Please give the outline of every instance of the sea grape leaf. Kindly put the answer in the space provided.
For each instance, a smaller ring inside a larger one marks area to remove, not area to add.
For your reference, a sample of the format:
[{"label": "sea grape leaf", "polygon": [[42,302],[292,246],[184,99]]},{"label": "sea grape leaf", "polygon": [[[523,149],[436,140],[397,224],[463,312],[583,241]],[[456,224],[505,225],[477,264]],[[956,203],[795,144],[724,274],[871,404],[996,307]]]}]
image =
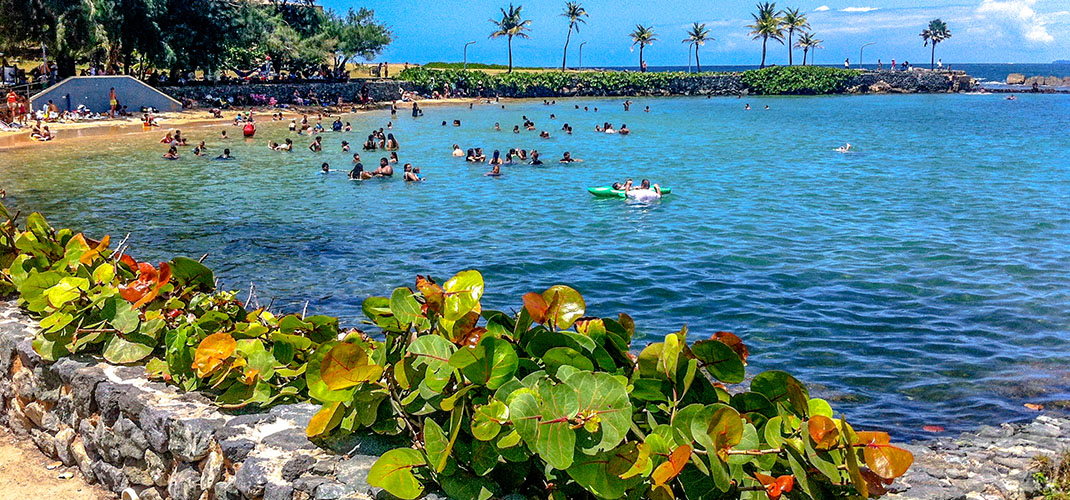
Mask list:
[{"label": "sea grape leaf", "polygon": [[914,461],[912,453],[904,449],[888,444],[873,443],[866,445],[863,449],[863,454],[866,465],[878,476],[885,479],[894,479],[904,475]]},{"label": "sea grape leaf", "polygon": [[744,364],[737,353],[728,345],[718,340],[704,340],[693,343],[691,347],[691,352],[701,363],[701,367],[706,369],[716,379],[726,383],[735,384],[740,383],[744,380],[745,372]]},{"label": "sea grape leaf", "polygon": [[689,461],[692,449],[689,445],[682,445],[673,450],[668,460],[657,467],[650,476],[654,486],[658,486],[666,484],[680,474]]},{"label": "sea grape leaf", "polygon": [[[609,499],[616,499],[625,496],[628,490],[635,487],[643,480],[643,476],[636,474],[626,475],[631,470],[637,468],[636,464],[640,457],[641,453],[636,443],[626,443],[614,449],[593,455],[588,455],[577,450],[572,466],[567,470],[568,475],[580,485],[600,498]],[[645,458],[645,463],[649,465],[649,453]]]},{"label": "sea grape leaf", "polygon": [[478,405],[475,407],[471,426],[472,435],[478,440],[483,441],[489,441],[497,437],[502,428],[502,424],[508,422],[509,416],[509,409],[502,401],[494,400],[484,405]]},{"label": "sea grape leaf", "polygon": [[204,378],[216,371],[222,365],[224,361],[232,356],[236,348],[236,341],[230,333],[222,332],[206,336],[196,349],[193,363],[193,367],[196,372],[198,378]]},{"label": "sea grape leaf", "polygon": [[428,457],[428,461],[435,472],[442,472],[446,465],[450,452],[449,440],[439,424],[427,416],[424,421],[424,428],[423,426],[425,451]]},{"label": "sea grape leaf", "polygon": [[191,286],[195,286],[202,290],[206,291],[213,290],[215,286],[215,278],[213,272],[208,268],[196,260],[184,257],[176,257],[171,260],[170,264],[172,275],[180,285],[186,287]]},{"label": "sea grape leaf", "polygon": [[784,404],[787,408],[800,417],[807,418],[809,409],[809,400],[808,393],[803,385],[791,375],[782,371],[766,371],[756,376],[751,383],[751,390],[764,395],[774,404]]},{"label": "sea grape leaf", "polygon": [[728,456],[727,451],[741,442],[743,431],[743,423],[737,411],[733,408],[718,404],[708,405],[705,410],[694,417],[691,423],[691,432],[697,442],[708,451],[715,453],[721,461],[726,461]]},{"label": "sea grape leaf", "polygon": [[409,345],[408,354],[412,356],[411,366],[416,370],[426,366],[426,373],[422,384],[435,393],[441,393],[453,376],[456,370],[449,362],[455,351],[455,346],[443,337],[436,335],[424,335],[419,337]]},{"label": "sea grape leaf", "polygon": [[580,371],[563,380],[565,384],[572,387],[578,396],[578,414],[582,417],[598,418],[598,426],[601,430],[601,440],[593,448],[583,450],[588,453],[614,449],[623,441],[631,425],[632,407],[625,385],[617,378],[607,373]]},{"label": "sea grape leaf", "polygon": [[449,280],[443,285],[444,295],[444,308],[443,315],[446,320],[455,321],[461,318],[471,311],[477,308],[484,289],[484,281],[482,276],[478,271],[469,270],[460,272]]},{"label": "sea grape leaf", "polygon": [[418,317],[422,317],[421,306],[410,289],[406,287],[398,287],[392,293],[390,299],[390,310],[399,321],[406,324],[412,324],[416,322]]},{"label": "sea grape leaf", "polygon": [[367,480],[369,485],[380,488],[404,500],[414,500],[422,494],[424,489],[423,485],[418,481],[413,472],[414,468],[426,465],[423,455],[419,451],[408,448],[397,448],[386,452],[374,463],[368,473]]},{"label": "sea grape leaf", "polygon": [[109,363],[118,364],[125,364],[137,362],[149,356],[155,350],[156,340],[148,336],[137,334],[132,334],[125,337],[118,335],[111,335],[105,345],[103,356]]},{"label": "sea grape leaf", "polygon": [[539,392],[542,402],[540,406],[541,418],[538,423],[538,435],[536,441],[536,450],[545,461],[556,469],[567,470],[572,464],[576,440],[576,432],[571,427],[570,419],[579,412],[579,400],[573,387],[564,383],[553,385],[545,383],[540,385]]},{"label": "sea grape leaf", "polygon": [[567,347],[553,347],[545,352],[541,357],[546,366],[547,372],[553,375],[557,375],[559,369],[563,366],[569,366],[574,367],[580,370],[585,370],[589,371],[594,369],[594,364],[590,359],[574,349]]},{"label": "sea grape leaf", "polygon": [[329,350],[323,360],[320,369],[320,377],[330,390],[341,390],[367,382],[378,380],[382,374],[383,368],[372,361],[364,348],[356,344],[350,343],[339,343]]},{"label": "sea grape leaf", "polygon": [[840,432],[835,422],[830,418],[823,415],[813,415],[808,421],[807,426],[807,430],[811,439],[813,440],[814,448],[818,450],[827,450],[839,444],[840,440]]},{"label": "sea grape leaf", "polygon": [[544,298],[539,294],[533,292],[529,292],[523,296],[524,309],[534,322],[541,324],[545,323],[547,319],[547,311],[549,306]]},{"label": "sea grape leaf", "polygon": [[476,384],[485,386],[493,391],[512,378],[518,367],[518,357],[511,343],[505,340],[492,337],[483,337],[475,347],[461,347],[449,357],[449,365],[460,370],[467,379]]},{"label": "sea grape leaf", "polygon": [[306,428],[306,436],[312,438],[320,436],[328,432],[337,424],[336,420],[340,421],[340,417],[341,409],[345,409],[342,403],[337,401],[327,403],[313,416]]},{"label": "sea grape leaf", "polygon": [[352,389],[336,390],[332,390],[322,378],[321,374],[324,363],[328,353],[336,346],[341,343],[337,341],[324,342],[319,346],[309,359],[305,373],[305,377],[310,397],[318,401],[324,402],[337,401],[349,401],[352,397],[354,391]]},{"label": "sea grape leaf", "polygon": [[549,306],[546,312],[547,320],[556,330],[566,330],[578,319],[583,317],[586,305],[580,293],[573,288],[563,285],[555,285],[542,293],[542,297]]}]

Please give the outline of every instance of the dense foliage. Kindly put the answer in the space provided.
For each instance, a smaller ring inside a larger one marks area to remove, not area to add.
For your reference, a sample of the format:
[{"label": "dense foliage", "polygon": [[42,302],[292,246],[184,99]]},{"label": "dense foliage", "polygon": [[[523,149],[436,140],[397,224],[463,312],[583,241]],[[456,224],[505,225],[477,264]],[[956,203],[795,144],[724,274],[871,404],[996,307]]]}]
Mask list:
[{"label": "dense foliage", "polygon": [[37,58],[44,43],[50,58],[58,63],[60,76],[73,75],[76,63],[91,62],[106,68],[119,68],[126,74],[144,74],[150,69],[215,72],[222,69],[248,70],[270,58],[275,70],[301,71],[329,61],[340,66],[353,57],[373,58],[390,42],[392,35],[387,27],[375,20],[373,12],[365,9],[339,14],[327,9],[320,9],[308,2],[205,0],[192,2],[185,0],[0,0],[0,52]]},{"label": "dense foliage", "polygon": [[778,66],[743,72],[742,76],[743,84],[753,93],[768,95],[816,95],[843,92],[847,83],[853,77],[859,75],[861,71],[817,66],[798,66],[786,67]]},{"label": "dense foliage", "polygon": [[[465,63],[449,62],[429,62],[421,66],[426,69],[445,69],[460,70],[465,68]],[[470,70],[507,70],[509,66],[500,64],[495,64],[477,63],[469,62],[466,67]],[[539,70],[543,68],[523,67],[516,66],[513,70]]]},{"label": "dense foliage", "polygon": [[68,229],[54,230],[40,214],[30,214],[22,231],[0,204],[0,293],[17,292],[19,304],[41,320],[33,349],[50,361],[73,353],[100,354],[111,363],[145,362],[150,374],[188,390],[201,389],[229,408],[310,399],[323,404],[306,429],[311,438],[358,431],[408,435],[413,446],[386,451],[369,471],[368,482],[405,499],[417,498],[432,484],[452,498],[482,500],[513,492],[553,498],[825,499],[877,496],[912,464],[913,457],[881,432],[858,432],[786,371],[758,373],[743,387],[748,349],[739,337],[723,331],[689,345],[686,327],[632,354],[635,324],[625,313],[613,318],[589,317],[580,293],[562,284],[524,297],[518,312],[512,314],[483,308],[484,280],[478,271],[463,271],[441,284],[418,276],[414,287],[397,287],[389,297],[368,297],[362,308],[376,336],[357,330],[340,331],[337,319],[322,316],[274,315],[262,309],[247,311],[232,292],[215,292],[212,272],[195,260],[180,258],[154,265],[132,259],[105,237],[98,242]]},{"label": "dense foliage", "polygon": [[412,82],[417,90],[426,93],[441,92],[448,86],[452,91],[474,96],[481,92],[484,96],[505,95],[515,97],[529,97],[559,95],[566,95],[574,91],[612,95],[632,95],[640,93],[656,93],[679,87],[691,80],[718,75],[714,73],[690,74],[682,72],[670,72],[648,73],[612,71],[602,72],[521,72],[494,74],[479,71],[447,70],[434,70],[421,67],[407,69],[400,73],[399,79]]}]

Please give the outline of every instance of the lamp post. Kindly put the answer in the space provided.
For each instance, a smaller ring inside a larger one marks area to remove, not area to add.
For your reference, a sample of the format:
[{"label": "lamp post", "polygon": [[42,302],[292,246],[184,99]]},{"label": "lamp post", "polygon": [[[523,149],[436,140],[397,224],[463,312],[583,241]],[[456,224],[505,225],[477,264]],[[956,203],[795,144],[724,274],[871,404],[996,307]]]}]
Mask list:
[{"label": "lamp post", "polygon": [[862,62],[863,52],[864,48],[868,46],[873,45],[876,43],[874,42],[868,42],[870,43],[863,44],[860,49],[859,62],[858,60],[859,68],[864,70],[864,66]]},{"label": "lamp post", "polygon": [[583,66],[582,59],[582,54],[583,46],[588,42],[584,41],[579,46],[579,65],[578,70],[582,70]]},{"label": "lamp post", "polygon": [[691,72],[691,48],[694,44],[694,42],[688,44],[688,74],[692,73]]},{"label": "lamp post", "polygon": [[466,72],[467,70],[467,50],[468,46],[477,43],[474,41],[469,41],[464,45],[463,52],[463,67]]}]

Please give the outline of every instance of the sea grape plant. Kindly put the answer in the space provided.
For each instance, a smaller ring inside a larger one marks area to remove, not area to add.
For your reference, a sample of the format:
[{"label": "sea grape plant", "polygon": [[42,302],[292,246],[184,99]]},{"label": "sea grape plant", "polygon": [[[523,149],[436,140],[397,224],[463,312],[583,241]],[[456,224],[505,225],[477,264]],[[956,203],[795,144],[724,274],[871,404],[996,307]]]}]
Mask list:
[{"label": "sea grape plant", "polygon": [[514,314],[482,308],[484,278],[475,270],[461,272],[441,284],[420,276],[412,287],[398,287],[387,297],[371,297],[362,304],[372,331],[341,330],[337,319],[325,316],[277,315],[262,309],[249,311],[232,292],[216,292],[214,274],[198,261],[180,257],[154,265],[133,259],[106,236],[97,241],[69,230],[52,228],[39,213],[27,217],[24,231],[0,204],[0,294],[16,293],[21,306],[41,320],[33,347],[46,361],[77,353],[97,355],[114,364],[144,363],[150,377],[211,395],[224,408],[257,407],[312,399],[322,405],[306,429],[311,439],[359,431],[408,436],[413,446],[386,451],[369,471],[368,482],[402,498],[416,498],[433,487],[456,499],[487,499],[514,492],[549,498],[821,499],[878,496],[911,465],[913,457],[882,432],[857,432],[823,400],[811,397],[803,384],[784,371],[765,371],[746,381],[747,346],[733,333],[717,332],[690,344],[686,327],[640,349],[632,349],[636,326],[626,313],[610,319],[590,316],[579,292],[563,284],[521,297]]}]

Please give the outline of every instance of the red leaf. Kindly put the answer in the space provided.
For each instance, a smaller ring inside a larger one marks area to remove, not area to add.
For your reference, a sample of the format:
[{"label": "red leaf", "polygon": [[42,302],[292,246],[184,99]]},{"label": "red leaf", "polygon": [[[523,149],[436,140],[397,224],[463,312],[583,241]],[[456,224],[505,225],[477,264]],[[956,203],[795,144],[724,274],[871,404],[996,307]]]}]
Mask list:
[{"label": "red leaf", "polygon": [[740,357],[744,364],[746,364],[749,353],[748,349],[741,339],[736,335],[730,332],[724,331],[714,332],[710,339],[718,340],[727,345]]},{"label": "red leaf", "polygon": [[927,432],[931,432],[935,433],[944,432],[944,427],[936,425],[925,425],[924,427],[923,425],[923,430]]},{"label": "red leaf", "polygon": [[536,323],[542,324],[546,322],[547,318],[547,313],[549,306],[543,297],[539,294],[533,292],[529,292],[523,296],[524,307]]}]

